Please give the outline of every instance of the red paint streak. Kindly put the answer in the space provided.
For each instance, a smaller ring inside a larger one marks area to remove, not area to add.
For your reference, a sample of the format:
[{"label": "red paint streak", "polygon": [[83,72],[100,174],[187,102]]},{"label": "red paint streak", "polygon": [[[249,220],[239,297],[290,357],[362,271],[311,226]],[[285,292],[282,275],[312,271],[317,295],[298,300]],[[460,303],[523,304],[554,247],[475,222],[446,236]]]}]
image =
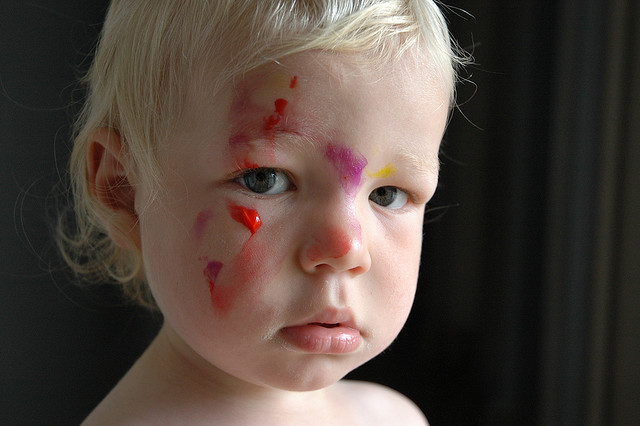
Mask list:
[{"label": "red paint streak", "polygon": [[281,269],[289,250],[282,246],[286,243],[278,241],[264,241],[252,238],[247,240],[240,253],[234,260],[231,266],[234,275],[234,283],[236,284],[232,298],[241,298],[244,300],[256,301],[260,299],[260,295],[264,290],[273,280]]},{"label": "red paint streak", "polygon": [[229,205],[228,208],[232,218],[236,221],[246,226],[250,231],[253,236],[262,224],[261,218],[256,210],[234,205]]},{"label": "red paint streak", "polygon": [[280,116],[284,115],[284,110],[288,103],[288,101],[284,99],[280,98],[279,98],[274,102],[276,111]]},{"label": "red paint streak", "polygon": [[246,169],[255,169],[259,167],[259,165],[246,159],[245,159],[242,164],[242,166]]},{"label": "red paint streak", "polygon": [[229,139],[230,152],[235,161],[236,165],[238,169],[246,169],[259,168],[258,164],[250,160],[249,158],[254,149],[251,144],[249,136],[244,133],[239,133],[231,136]]},{"label": "red paint streak", "polygon": [[271,116],[263,118],[264,124],[264,130],[267,131],[273,130],[273,129],[281,120],[284,115],[286,107],[288,103],[287,99],[279,98],[274,101],[275,107],[275,114],[269,115]]},{"label": "red paint streak", "polygon": [[223,266],[222,262],[214,261],[210,261],[206,266],[203,272],[208,282],[211,301],[212,304],[217,311],[224,313],[229,309],[232,299],[232,295],[227,287],[220,288],[216,286],[216,280],[219,273]]},{"label": "red paint streak", "polygon": [[294,88],[296,87],[297,83],[297,76],[295,76],[291,79],[290,84],[290,86],[289,87],[293,89]]},{"label": "red paint streak", "polygon": [[265,117],[264,120],[264,130],[267,131],[273,130],[273,128],[280,122],[281,116],[271,115],[269,117]]},{"label": "red paint streak", "polygon": [[314,244],[306,250],[307,258],[313,262],[317,262],[328,258],[332,258],[336,259],[345,256],[350,250],[353,244],[353,238],[340,228],[331,228],[319,237],[314,237]]},{"label": "red paint streak", "polygon": [[236,302],[241,306],[251,306],[261,300],[261,295],[281,269],[289,251],[285,249],[284,242],[276,241],[262,241],[258,239],[249,238],[243,245],[241,250],[230,264],[224,264],[225,276],[233,277],[232,281],[225,281],[217,286],[215,280],[223,264],[219,262],[212,262],[205,256],[199,259],[209,262],[205,271],[211,294],[211,302],[217,315],[226,315]]}]

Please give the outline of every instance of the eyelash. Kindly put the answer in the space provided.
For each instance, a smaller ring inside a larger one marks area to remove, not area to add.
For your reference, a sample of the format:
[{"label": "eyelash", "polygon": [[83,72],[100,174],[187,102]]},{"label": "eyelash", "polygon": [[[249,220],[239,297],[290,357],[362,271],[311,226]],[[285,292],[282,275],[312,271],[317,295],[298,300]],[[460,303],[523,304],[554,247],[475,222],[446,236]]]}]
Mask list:
[{"label": "eyelash", "polygon": [[[375,204],[383,208],[390,210],[401,210],[406,206],[410,199],[410,197],[408,193],[397,187],[393,186],[382,186],[378,187],[371,191],[368,198]],[[391,194],[392,198],[388,204],[384,205],[375,201],[374,198],[377,196],[383,197],[388,196]],[[395,206],[399,200],[402,204],[398,206]]]},{"label": "eyelash", "polygon": [[[253,194],[260,196],[278,195],[296,188],[292,181],[290,174],[283,170],[277,168],[265,167],[256,167],[258,168],[247,169],[240,171],[231,179],[238,184]],[[408,203],[419,204],[417,201],[418,197],[413,193],[402,188],[390,185],[386,185],[374,188],[369,194],[369,200],[381,208],[394,211],[398,211],[404,209]],[[406,198],[402,206],[395,208],[388,208],[395,200],[386,206],[377,203],[370,198],[375,192],[382,189],[395,189]],[[273,186],[261,192],[255,190],[249,187],[247,180],[251,175],[260,172],[277,174],[276,179],[286,179],[286,181],[274,182]],[[269,193],[276,185],[280,186],[276,193]],[[287,187],[282,187],[285,183]]]},{"label": "eyelash", "polygon": [[[240,185],[249,191],[254,194],[267,196],[272,195],[277,195],[295,189],[295,187],[289,174],[282,170],[276,168],[264,167],[259,167],[251,169],[245,170],[238,173],[233,179],[234,182]],[[250,187],[259,184],[263,184],[269,187],[262,191],[260,191]],[[264,175],[259,179],[255,175],[252,183],[250,183],[251,175],[261,173]],[[277,192],[272,192],[275,187]],[[265,183],[265,178],[268,181]],[[274,175],[272,176],[265,176],[267,175]]]}]

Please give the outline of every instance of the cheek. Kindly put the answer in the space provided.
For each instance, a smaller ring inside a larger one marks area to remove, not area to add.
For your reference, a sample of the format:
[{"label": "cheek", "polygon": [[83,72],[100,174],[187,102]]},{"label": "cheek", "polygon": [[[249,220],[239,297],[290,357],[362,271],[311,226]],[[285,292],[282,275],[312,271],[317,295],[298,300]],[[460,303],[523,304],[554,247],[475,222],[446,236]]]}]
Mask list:
[{"label": "cheek", "polygon": [[414,226],[404,229],[396,229],[397,232],[388,233],[384,239],[385,243],[378,246],[375,266],[379,281],[386,289],[381,292],[386,294],[393,303],[399,309],[403,307],[409,309],[413,300],[419,271],[421,246],[421,227]]},{"label": "cheek", "polygon": [[232,264],[231,270],[234,276],[234,286],[246,295],[255,297],[263,293],[267,284],[271,283],[280,270],[285,259],[286,253],[283,248],[265,239],[256,239],[248,242],[243,248]]},{"label": "cheek", "polygon": [[213,309],[217,314],[226,315],[234,305],[248,303],[255,305],[259,300],[264,291],[267,284],[271,283],[280,270],[287,254],[283,237],[276,238],[270,235],[268,224],[262,227],[262,221],[257,210],[235,205],[229,203],[228,214],[233,222],[229,223],[223,223],[225,231],[223,239],[234,241],[235,250],[227,256],[216,256],[215,248],[206,255],[199,258],[201,262],[206,263],[202,266],[203,288],[207,288]]}]

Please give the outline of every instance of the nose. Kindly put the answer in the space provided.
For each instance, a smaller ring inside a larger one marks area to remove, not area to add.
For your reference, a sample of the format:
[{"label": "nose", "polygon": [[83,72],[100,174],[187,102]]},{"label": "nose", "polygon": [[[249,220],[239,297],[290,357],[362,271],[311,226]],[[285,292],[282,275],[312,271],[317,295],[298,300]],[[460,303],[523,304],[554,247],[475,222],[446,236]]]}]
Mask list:
[{"label": "nose", "polygon": [[334,223],[322,223],[312,229],[312,233],[306,238],[299,255],[302,268],[309,273],[317,273],[322,271],[343,272],[347,271],[354,275],[358,275],[367,272],[371,266],[371,257],[366,243],[363,239],[361,224],[353,218],[341,221],[333,217]]}]

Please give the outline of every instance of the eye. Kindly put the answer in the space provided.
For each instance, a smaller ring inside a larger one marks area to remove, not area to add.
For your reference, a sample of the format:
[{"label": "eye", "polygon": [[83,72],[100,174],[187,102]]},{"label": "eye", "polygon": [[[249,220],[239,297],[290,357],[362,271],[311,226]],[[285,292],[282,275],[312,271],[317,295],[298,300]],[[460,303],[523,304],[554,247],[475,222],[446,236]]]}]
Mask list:
[{"label": "eye", "polygon": [[248,171],[236,179],[235,181],[249,190],[255,193],[267,195],[272,195],[279,194],[291,189],[292,185],[289,179],[285,173],[277,169],[269,168],[256,168]]},{"label": "eye", "polygon": [[369,194],[369,199],[380,206],[391,209],[399,209],[405,206],[408,200],[408,194],[396,187],[390,186],[384,186],[375,189]]}]

